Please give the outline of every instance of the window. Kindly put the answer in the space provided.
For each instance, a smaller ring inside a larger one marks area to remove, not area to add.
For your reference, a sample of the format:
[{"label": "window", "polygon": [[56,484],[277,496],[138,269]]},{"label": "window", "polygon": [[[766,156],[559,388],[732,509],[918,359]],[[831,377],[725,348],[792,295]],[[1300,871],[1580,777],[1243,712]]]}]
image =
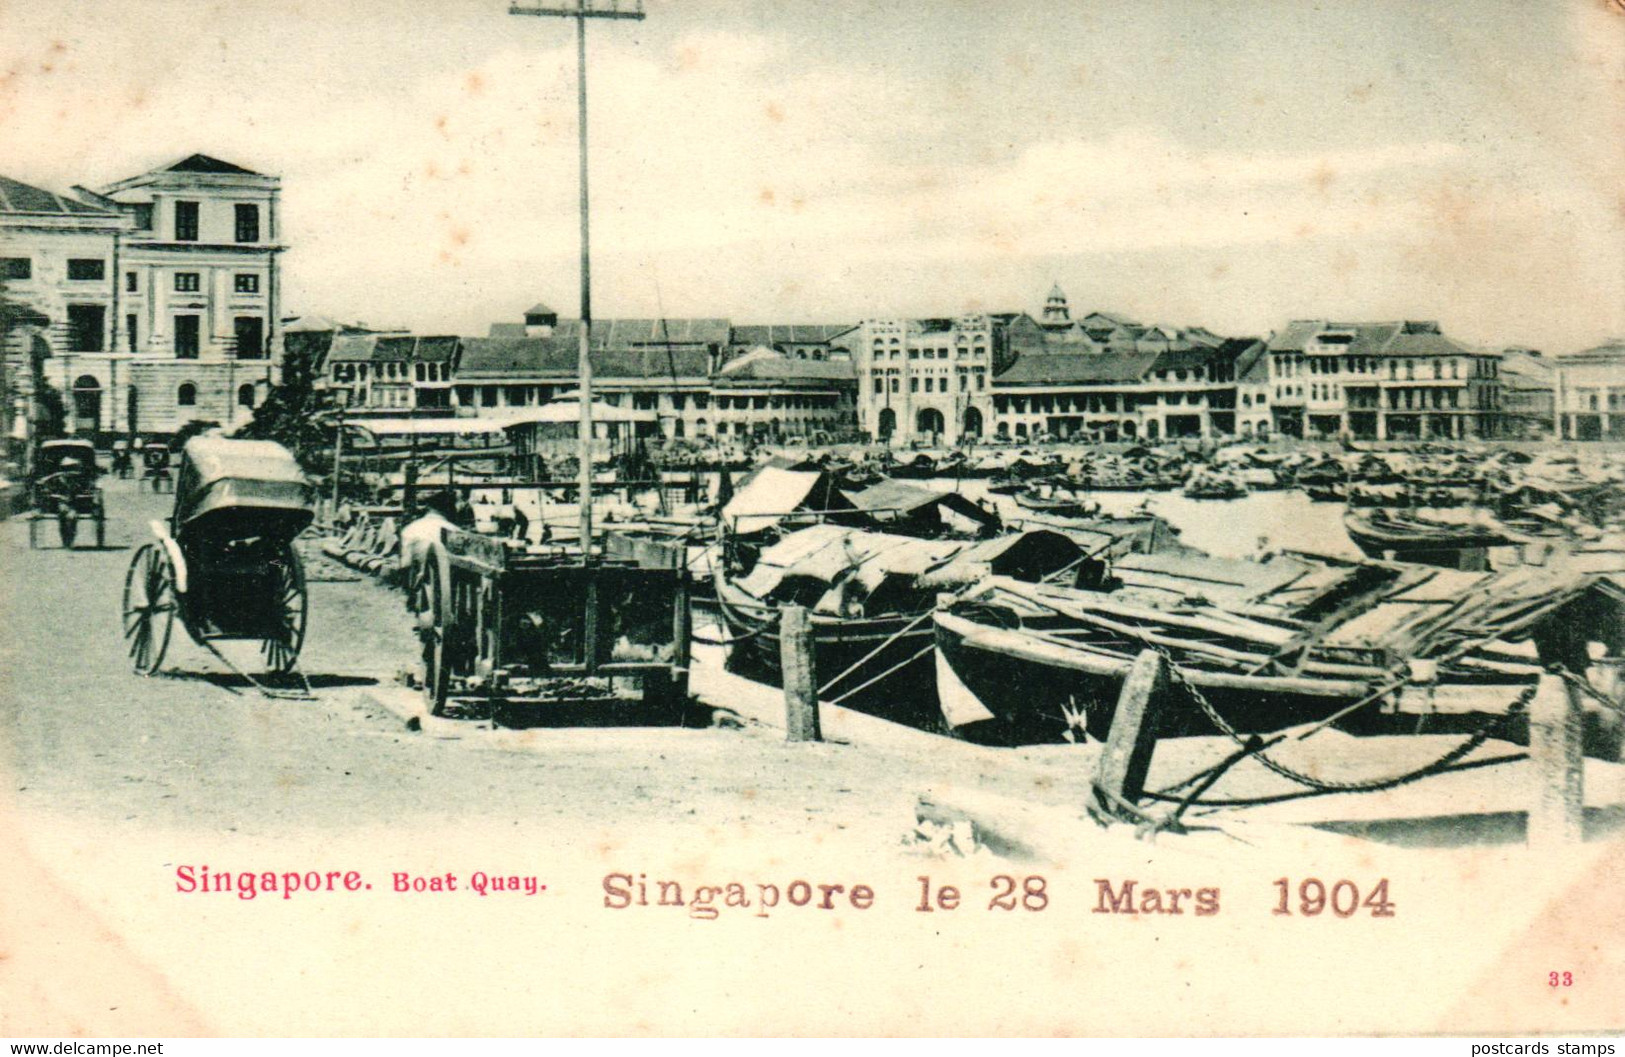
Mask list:
[{"label": "window", "polygon": [[237,396],[237,402],[240,407],[253,408],[255,400],[255,387],[251,384],[244,384],[238,387]]},{"label": "window", "polygon": [[68,304],[67,317],[71,350],[82,352],[103,352],[105,347],[106,308],[100,305]]},{"label": "window", "polygon": [[910,392],[915,393],[919,392],[919,388],[920,380],[917,378],[911,378]]},{"label": "window", "polygon": [[174,289],[178,292],[200,292],[200,273],[192,272],[176,272],[174,276]]},{"label": "window", "polygon": [[238,293],[258,293],[260,288],[260,276],[252,273],[237,273],[234,278],[234,291]]},{"label": "window", "polygon": [[878,375],[873,378],[873,391],[875,394],[879,394],[883,393],[884,387],[884,379]]},{"label": "window", "polygon": [[176,357],[183,359],[197,359],[200,348],[200,315],[178,315],[174,317],[174,348]]},{"label": "window", "polygon": [[174,206],[174,240],[179,241],[197,241],[199,237],[199,203],[195,201],[175,201]]},{"label": "window", "polygon": [[68,279],[75,281],[99,281],[105,279],[105,261],[101,259],[69,259],[67,263],[67,271]]},{"label": "window", "polygon": [[899,393],[900,389],[900,379],[894,377],[890,379],[890,389],[892,393]]},{"label": "window", "polygon": [[259,206],[255,204],[236,204],[234,208],[235,218],[235,241],[240,243],[258,242],[260,238]]},{"label": "window", "polygon": [[130,313],[126,315],[126,332],[128,351],[133,352],[138,351],[138,314]]},{"label": "window", "polygon": [[137,292],[138,288],[138,272],[130,271],[125,274],[125,288],[127,292]]},{"label": "window", "polygon": [[0,261],[0,278],[8,280],[31,280],[32,268],[31,258],[21,257],[2,257]]},{"label": "window", "polygon": [[240,316],[234,318],[234,334],[237,359],[262,359],[266,354],[263,320],[256,316]]},{"label": "window", "polygon": [[197,388],[195,384],[186,381],[177,388],[177,404],[182,407],[192,407],[197,405]]}]

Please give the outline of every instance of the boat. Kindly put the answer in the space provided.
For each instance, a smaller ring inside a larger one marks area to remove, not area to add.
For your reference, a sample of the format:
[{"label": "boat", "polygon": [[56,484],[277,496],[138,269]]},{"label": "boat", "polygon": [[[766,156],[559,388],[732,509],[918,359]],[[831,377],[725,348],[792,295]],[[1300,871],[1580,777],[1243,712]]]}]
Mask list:
[{"label": "boat", "polygon": [[1236,499],[1247,495],[1249,490],[1247,484],[1235,477],[1227,474],[1204,472],[1199,470],[1186,481],[1182,491],[1185,497],[1195,499],[1220,500]]},{"label": "boat", "polygon": [[1351,540],[1369,557],[1441,565],[1448,568],[1459,568],[1465,560],[1482,568],[1482,553],[1489,548],[1513,544],[1518,541],[1501,526],[1480,520],[1453,522],[1397,513],[1380,508],[1367,511],[1346,510],[1344,516],[1344,526]]},{"label": "boat", "polygon": [[934,643],[930,617],[939,594],[973,585],[992,572],[1024,582],[1064,573],[1079,565],[1086,553],[1063,533],[1033,529],[988,540],[928,540],[826,524],[794,531],[760,552],[752,568],[731,573],[718,568],[715,578],[718,609],[731,644],[728,663],[734,671],[777,685],[781,680],[778,618],[781,605],[802,604],[812,612],[815,662],[825,701],[845,697],[844,703],[898,723],[936,731],[941,725],[930,658]]},{"label": "boat", "polygon": [[[1119,562],[1100,589],[1016,583],[995,576],[935,613],[937,688],[945,726],[957,736],[984,743],[1008,745],[1106,738],[1126,676],[1142,650],[1158,649],[1233,731],[1259,733],[1330,720],[1353,733],[1454,732],[1476,730],[1488,715],[1504,714],[1535,682],[1543,669],[1532,639],[1561,643],[1559,631],[1568,625],[1620,627],[1625,592],[1607,576],[1576,570],[1519,569],[1491,574],[1284,554],[1264,563],[1150,555]],[[1160,737],[1212,735],[1216,724],[1187,692],[1158,713],[1153,731]]]},{"label": "boat", "polygon": [[1098,502],[1075,494],[1063,497],[1053,492],[1047,497],[1031,488],[1011,494],[1013,500],[1024,509],[1039,514],[1062,518],[1088,518],[1099,514],[1102,508]]}]

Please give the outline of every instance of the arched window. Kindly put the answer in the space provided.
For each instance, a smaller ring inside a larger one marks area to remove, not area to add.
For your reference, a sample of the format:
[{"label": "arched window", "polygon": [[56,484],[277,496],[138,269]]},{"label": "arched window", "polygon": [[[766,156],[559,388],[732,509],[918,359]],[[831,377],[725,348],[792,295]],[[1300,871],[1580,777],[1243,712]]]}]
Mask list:
[{"label": "arched window", "polygon": [[197,386],[190,382],[184,382],[177,389],[177,405],[185,407],[191,407],[197,404]]},{"label": "arched window", "polygon": [[255,403],[255,387],[251,384],[242,384],[237,391],[237,402],[240,407],[253,408]]}]

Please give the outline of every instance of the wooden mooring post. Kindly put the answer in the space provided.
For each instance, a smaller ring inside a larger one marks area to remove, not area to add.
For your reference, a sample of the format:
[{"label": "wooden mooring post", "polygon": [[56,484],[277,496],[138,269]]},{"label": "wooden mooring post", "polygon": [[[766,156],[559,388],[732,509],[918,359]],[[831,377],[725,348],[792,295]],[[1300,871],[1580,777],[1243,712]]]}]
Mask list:
[{"label": "wooden mooring post", "polygon": [[813,626],[809,611],[804,606],[789,605],[781,607],[779,628],[781,668],[786,710],[786,735],[789,742],[821,741],[818,689],[814,652]]},{"label": "wooden mooring post", "polygon": [[1583,740],[1584,710],[1580,691],[1555,672],[1542,673],[1529,709],[1529,752],[1535,788],[1530,791],[1534,799],[1528,813],[1526,842],[1534,849],[1557,848],[1581,843],[1583,836],[1584,773]]},{"label": "wooden mooring post", "polygon": [[1091,814],[1099,822],[1122,821],[1138,823],[1144,818],[1133,809],[1144,795],[1144,786],[1155,747],[1154,721],[1169,692],[1169,676],[1164,658],[1155,651],[1146,648],[1137,656],[1122,686],[1105,745],[1100,756],[1093,791],[1095,802],[1088,807]]}]

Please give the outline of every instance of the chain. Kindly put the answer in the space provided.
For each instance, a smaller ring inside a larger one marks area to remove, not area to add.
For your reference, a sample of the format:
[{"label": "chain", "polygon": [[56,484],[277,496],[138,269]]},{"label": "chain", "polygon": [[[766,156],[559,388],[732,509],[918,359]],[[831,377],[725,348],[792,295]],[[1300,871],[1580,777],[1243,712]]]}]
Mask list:
[{"label": "chain", "polygon": [[[1350,782],[1318,778],[1281,763],[1261,750],[1251,755],[1277,775],[1312,789],[1328,792],[1370,792],[1401,786],[1446,769],[1478,748],[1509,718],[1524,711],[1536,692],[1536,685],[1531,684],[1513,703],[1505,713],[1491,717],[1475,732],[1460,744],[1432,762],[1404,774],[1380,779]],[[1239,745],[1246,746],[1246,740],[1212,705],[1198,687],[1189,681],[1165,648],[1153,647],[1166,663],[1172,680],[1186,690],[1213,724]]]}]

